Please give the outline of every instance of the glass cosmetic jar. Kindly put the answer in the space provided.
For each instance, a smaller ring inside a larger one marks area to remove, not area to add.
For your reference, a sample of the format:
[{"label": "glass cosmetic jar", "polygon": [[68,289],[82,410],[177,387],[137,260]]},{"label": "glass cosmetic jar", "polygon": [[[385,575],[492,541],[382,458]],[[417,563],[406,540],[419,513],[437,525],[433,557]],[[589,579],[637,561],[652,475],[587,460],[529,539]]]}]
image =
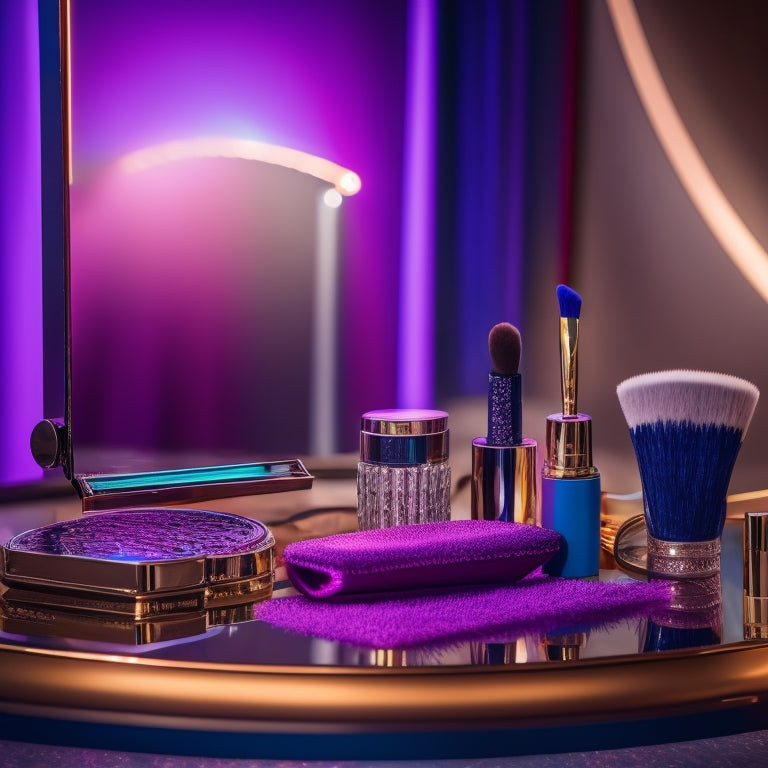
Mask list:
[{"label": "glass cosmetic jar", "polygon": [[366,412],[361,418],[360,461],[358,465],[358,525],[361,530],[427,522],[450,520],[450,484],[448,415],[445,411],[391,409]]}]

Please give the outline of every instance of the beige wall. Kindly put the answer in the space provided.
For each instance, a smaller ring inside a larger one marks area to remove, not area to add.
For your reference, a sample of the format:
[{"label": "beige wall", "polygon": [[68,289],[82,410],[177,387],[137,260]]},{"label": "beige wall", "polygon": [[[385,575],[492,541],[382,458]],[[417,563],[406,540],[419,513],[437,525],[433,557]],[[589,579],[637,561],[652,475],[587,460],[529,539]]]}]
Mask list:
[{"label": "beige wall", "polygon": [[[636,483],[633,453],[614,389],[620,380],[635,374],[667,368],[699,368],[735,374],[752,380],[763,393],[735,470],[731,492],[768,487],[768,456],[763,437],[768,431],[768,306],[731,262],[697,212],[663,152],[641,104],[622,57],[605,3],[585,2],[585,35],[580,100],[575,242],[571,285],[583,296],[579,408],[594,417],[595,461],[602,468],[608,490],[629,492]],[[768,247],[768,90],[761,78],[768,69],[768,54],[759,39],[768,29],[768,5],[751,2],[638,0],[638,10],[669,90],[707,164],[753,233]],[[538,263],[529,298],[531,313],[527,345],[551,352],[527,373],[528,390],[555,404],[559,399],[553,265],[546,254],[535,254]]]}]

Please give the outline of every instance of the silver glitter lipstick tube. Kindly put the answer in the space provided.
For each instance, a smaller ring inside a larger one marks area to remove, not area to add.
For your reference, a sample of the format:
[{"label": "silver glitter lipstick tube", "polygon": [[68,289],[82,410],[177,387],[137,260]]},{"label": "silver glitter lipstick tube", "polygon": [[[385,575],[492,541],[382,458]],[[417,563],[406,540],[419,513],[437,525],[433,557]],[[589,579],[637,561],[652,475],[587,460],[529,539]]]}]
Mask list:
[{"label": "silver glitter lipstick tube", "polygon": [[445,411],[391,409],[368,412],[362,415],[360,439],[360,461],[358,465],[358,525],[361,530],[427,522],[450,520],[450,484],[448,415]]}]

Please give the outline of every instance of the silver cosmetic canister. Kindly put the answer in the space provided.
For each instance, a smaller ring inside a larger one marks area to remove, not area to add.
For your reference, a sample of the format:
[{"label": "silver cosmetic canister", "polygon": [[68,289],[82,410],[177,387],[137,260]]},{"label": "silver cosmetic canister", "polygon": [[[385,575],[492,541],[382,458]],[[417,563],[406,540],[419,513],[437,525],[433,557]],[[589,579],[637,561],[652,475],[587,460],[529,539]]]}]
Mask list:
[{"label": "silver cosmetic canister", "polygon": [[747,512],[745,516],[744,545],[744,639],[768,639],[768,511],[760,512]]},{"label": "silver cosmetic canister", "polygon": [[358,525],[361,530],[428,522],[446,521],[450,519],[450,482],[448,413],[438,410],[388,409],[366,412],[361,419],[360,448],[357,482],[358,506]]}]

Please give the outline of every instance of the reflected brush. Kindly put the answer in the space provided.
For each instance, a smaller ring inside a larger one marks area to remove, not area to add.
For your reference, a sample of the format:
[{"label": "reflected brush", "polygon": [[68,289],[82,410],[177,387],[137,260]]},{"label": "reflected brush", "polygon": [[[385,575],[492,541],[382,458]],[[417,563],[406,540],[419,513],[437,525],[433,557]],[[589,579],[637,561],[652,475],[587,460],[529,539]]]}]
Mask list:
[{"label": "reflected brush", "polygon": [[670,650],[716,645],[721,642],[723,627],[722,592],[721,576],[717,574],[699,579],[674,580],[671,584],[672,596],[669,605],[652,613],[647,622],[640,649],[644,652]]},{"label": "reflected brush", "polygon": [[733,468],[759,396],[759,390],[748,381],[727,374],[686,370],[670,370],[636,376],[619,383],[617,395],[628,426],[640,473],[648,535],[649,571],[680,576],[700,576],[719,569],[720,538],[725,520],[727,492]]}]

